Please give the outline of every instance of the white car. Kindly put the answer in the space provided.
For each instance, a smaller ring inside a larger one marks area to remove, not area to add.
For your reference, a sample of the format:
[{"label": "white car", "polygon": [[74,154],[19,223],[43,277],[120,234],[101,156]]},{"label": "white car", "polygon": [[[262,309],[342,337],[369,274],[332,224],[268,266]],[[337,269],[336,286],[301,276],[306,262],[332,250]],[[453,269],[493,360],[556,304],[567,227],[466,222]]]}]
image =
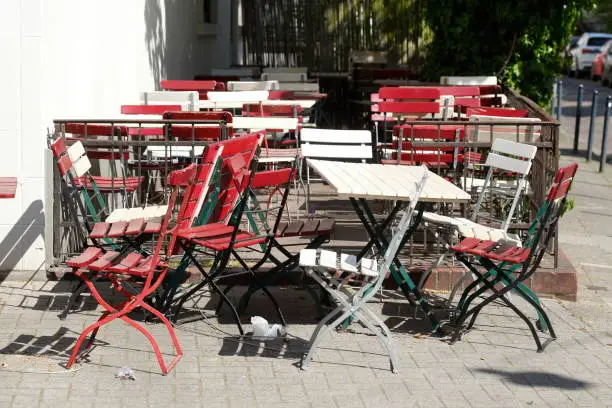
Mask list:
[{"label": "white car", "polygon": [[576,76],[589,72],[591,68],[594,58],[600,53],[600,49],[608,40],[612,39],[612,34],[602,33],[584,33],[577,42],[570,50],[570,54],[572,61],[570,71],[570,75],[576,74]]}]

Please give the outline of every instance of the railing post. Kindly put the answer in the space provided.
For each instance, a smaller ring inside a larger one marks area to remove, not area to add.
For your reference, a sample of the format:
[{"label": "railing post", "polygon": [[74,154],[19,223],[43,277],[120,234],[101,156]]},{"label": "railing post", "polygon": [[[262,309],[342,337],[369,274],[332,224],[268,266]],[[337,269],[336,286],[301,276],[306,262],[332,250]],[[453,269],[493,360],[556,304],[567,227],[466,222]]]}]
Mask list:
[{"label": "railing post", "polygon": [[551,116],[555,115],[555,109],[557,86],[558,79],[555,79],[553,83],[552,98],[550,109],[550,114]]},{"label": "railing post", "polygon": [[595,127],[595,123],[597,112],[597,106],[598,92],[596,88],[593,92],[591,110],[589,129],[587,146],[586,155],[586,160],[590,162],[592,155],[592,151],[593,139]]},{"label": "railing post", "polygon": [[608,95],[606,98],[606,104],[604,122],[601,150],[599,172],[603,172],[605,168],[606,163],[607,147],[608,125],[608,121],[610,113],[610,110],[612,106],[612,96]]},{"label": "railing post", "polygon": [[577,101],[576,113],[575,130],[573,149],[573,153],[575,154],[578,152],[579,140],[580,128],[581,116],[581,112],[584,86],[582,84],[578,86]]},{"label": "railing post", "polygon": [[562,87],[563,81],[558,79],[557,84],[557,89],[556,96],[557,100],[556,107],[557,108],[556,117],[557,121],[560,121],[561,117],[561,113]]}]

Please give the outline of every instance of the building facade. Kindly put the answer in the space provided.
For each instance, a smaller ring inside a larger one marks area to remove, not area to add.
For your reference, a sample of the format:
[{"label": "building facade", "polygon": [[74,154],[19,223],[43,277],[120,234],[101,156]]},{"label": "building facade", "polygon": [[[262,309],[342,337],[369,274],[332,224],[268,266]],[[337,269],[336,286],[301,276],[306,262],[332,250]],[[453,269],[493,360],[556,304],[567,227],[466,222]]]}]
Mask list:
[{"label": "building facade", "polygon": [[0,77],[4,81],[0,100],[0,138],[3,152],[0,161],[0,176],[14,176],[19,178],[16,199],[0,201],[0,270],[44,271],[45,249],[45,185],[50,166],[45,164],[47,130],[52,128],[52,121],[59,118],[118,117],[120,104],[137,103],[139,92],[156,89],[161,79],[191,79],[194,74],[229,66],[236,54],[233,38],[238,22],[236,10],[237,1],[229,0],[3,0],[0,4]]}]

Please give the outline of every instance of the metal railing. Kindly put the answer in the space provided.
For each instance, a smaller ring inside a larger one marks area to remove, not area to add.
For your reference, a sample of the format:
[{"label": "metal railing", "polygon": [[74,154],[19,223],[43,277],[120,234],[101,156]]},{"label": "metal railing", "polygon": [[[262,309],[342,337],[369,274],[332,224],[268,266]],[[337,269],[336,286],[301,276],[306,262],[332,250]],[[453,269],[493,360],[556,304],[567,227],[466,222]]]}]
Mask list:
[{"label": "metal railing", "polygon": [[[69,256],[82,251],[87,241],[87,229],[116,209],[140,206],[166,204],[167,196],[164,179],[171,170],[183,167],[197,160],[206,145],[214,141],[198,139],[197,130],[201,127],[211,127],[217,130],[219,141],[228,138],[231,133],[226,121],[196,120],[113,119],[54,119],[54,128],[48,134],[48,145],[58,138],[64,137],[68,147],[77,142],[81,142],[91,165],[89,169],[93,182],[83,181],[76,177],[79,193],[75,198],[84,201],[79,206],[69,203],[64,190],[72,188],[69,184],[62,182],[56,161],[51,151],[47,150],[46,161],[47,180],[45,197],[47,213],[45,220],[46,267],[47,273],[63,270],[62,263]],[[84,131],[77,134],[67,132],[71,124],[82,126]],[[102,135],[98,134],[101,125],[113,130]],[[75,222],[71,211],[77,211],[79,222]],[[182,130],[180,139],[175,136],[179,126]],[[93,198],[97,193],[102,197],[102,201]]]}]

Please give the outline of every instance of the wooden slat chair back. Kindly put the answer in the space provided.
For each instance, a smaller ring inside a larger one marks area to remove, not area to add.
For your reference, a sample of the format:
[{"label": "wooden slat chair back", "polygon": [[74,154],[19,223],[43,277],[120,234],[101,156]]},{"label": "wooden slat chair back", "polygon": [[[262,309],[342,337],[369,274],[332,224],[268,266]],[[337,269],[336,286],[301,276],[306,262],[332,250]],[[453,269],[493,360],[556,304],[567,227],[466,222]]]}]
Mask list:
[{"label": "wooden slat chair back", "polygon": [[252,161],[257,156],[264,137],[263,133],[255,133],[220,142],[219,143],[223,148],[222,158],[223,162],[220,175],[219,192],[219,197],[215,208],[208,222],[219,223],[227,223],[245,187],[242,183],[249,177],[250,167]]},{"label": "wooden slat chair back", "polygon": [[376,142],[379,146],[390,141],[390,136],[387,132],[396,125],[408,120],[421,120],[429,118],[444,120],[451,117],[454,101],[452,96],[443,96],[439,88],[433,87],[382,87],[377,94],[371,94],[371,108],[376,138]]},{"label": "wooden slat chair back", "polygon": [[178,111],[182,110],[182,105],[178,104],[156,104],[154,105],[122,105],[120,109],[120,114],[131,115],[153,115],[162,116],[165,112],[172,111]]},{"label": "wooden slat chair back", "polygon": [[264,90],[262,91],[244,91],[222,92],[208,92],[208,99],[213,102],[239,102],[243,104],[246,103],[258,103],[264,100],[269,100],[269,92]]},{"label": "wooden slat chair back", "polygon": [[300,146],[303,158],[315,158],[331,160],[355,160],[364,162],[372,160],[373,156],[372,145],[372,135],[370,131],[366,130],[345,130],[310,128],[304,128],[300,135]]},{"label": "wooden slat chair back", "polygon": [[163,119],[171,120],[192,120],[223,121],[225,126],[217,125],[210,123],[189,125],[191,124],[173,124],[167,125],[169,137],[175,138],[181,140],[194,140],[219,141],[233,137],[234,133],[233,121],[234,117],[230,112],[224,111],[192,112],[181,111],[177,112],[164,112]]},{"label": "wooden slat chair back", "polygon": [[[131,153],[130,147],[121,142],[132,135],[129,127],[124,126],[102,125],[96,124],[92,125],[85,123],[66,123],[61,126],[60,132],[71,135],[68,141],[75,139],[80,140],[85,140],[89,138],[93,138],[98,139],[103,138],[117,143],[111,149],[103,147],[89,147],[87,150],[87,157],[92,160],[102,160],[109,164],[110,177],[100,176],[92,176],[96,183],[99,189],[106,191],[123,191],[126,193],[133,193],[138,187],[143,179],[136,177],[132,177],[128,176],[128,166]],[[76,179],[77,182],[83,181],[85,189],[90,187],[88,179]],[[117,171],[117,160],[120,164],[121,174]]]},{"label": "wooden slat chair back", "polygon": [[279,82],[275,80],[264,80],[260,81],[229,81],[227,84],[227,91],[233,92],[234,91],[264,91],[279,90]]},{"label": "wooden slat chair back", "polygon": [[236,130],[242,130],[249,133],[263,131],[267,134],[264,140],[264,148],[269,152],[269,144],[268,137],[275,143],[280,144],[284,139],[291,140],[292,136],[294,140],[299,137],[300,127],[300,121],[298,117],[263,116],[242,116],[234,118],[234,125]]},{"label": "wooden slat chair back", "polygon": [[226,87],[224,82],[213,80],[161,80],[160,85],[162,90],[171,91],[198,91],[200,100],[207,99],[207,92],[212,91],[225,91]]},{"label": "wooden slat chair back", "polygon": [[502,89],[499,85],[479,85],[480,92],[481,106],[486,107],[495,107],[500,108],[507,105],[507,98]]},{"label": "wooden slat chair back", "polygon": [[140,93],[140,103],[146,105],[181,105],[181,110],[194,111],[198,109],[196,102],[200,100],[198,91],[150,91]]},{"label": "wooden slat chair back", "polygon": [[449,95],[454,97],[454,111],[457,116],[461,117],[461,115],[465,113],[466,109],[473,107],[481,107],[480,88],[475,86],[446,86],[444,87],[440,87],[440,90],[443,95]]},{"label": "wooden slat chair back", "polygon": [[[316,159],[369,162],[374,158],[372,133],[367,130],[343,130],[311,128],[304,128],[300,135],[300,151],[303,158],[306,159],[311,158]],[[306,166],[307,185],[306,196],[306,208],[310,212],[310,166]]]},{"label": "wooden slat chair back", "polygon": [[445,142],[460,142],[464,140],[464,128],[459,126],[445,125],[440,126],[434,125],[410,125],[406,124],[393,127],[393,140],[389,148],[384,154],[391,157],[380,161],[385,164],[416,165],[422,164],[439,174],[450,172],[458,174],[458,170],[463,160],[464,147],[454,146],[440,146],[439,144]]},{"label": "wooden slat chair back", "polygon": [[304,109],[299,105],[275,105],[253,104],[244,104],[242,108],[242,116],[268,116],[291,117],[300,117]]},{"label": "wooden slat chair back", "polygon": [[[509,188],[507,193],[512,199],[509,209],[506,214],[506,218],[501,221],[501,230],[506,233],[510,225],[515,216],[515,211],[519,203],[521,197],[526,188],[526,180],[532,167],[532,162],[537,152],[536,146],[519,143],[503,139],[495,139],[485,161],[485,166],[489,169],[483,184],[471,218],[474,222],[479,222],[479,219],[485,219],[485,222],[491,223],[490,214],[486,216],[481,211],[483,204],[488,197],[499,196],[500,189],[502,188],[496,185],[495,177],[501,173],[512,175],[515,179],[513,185]],[[493,191],[497,188],[497,192]]]},{"label": "wooden slat chair back", "polygon": [[[172,111],[180,111],[183,107],[180,105],[159,105],[122,105],[120,110],[121,114],[130,115],[143,115],[162,116],[165,112]],[[164,135],[163,126],[159,125],[158,126],[150,125],[145,127],[141,126],[131,127],[127,130],[130,136],[160,136]]]}]

